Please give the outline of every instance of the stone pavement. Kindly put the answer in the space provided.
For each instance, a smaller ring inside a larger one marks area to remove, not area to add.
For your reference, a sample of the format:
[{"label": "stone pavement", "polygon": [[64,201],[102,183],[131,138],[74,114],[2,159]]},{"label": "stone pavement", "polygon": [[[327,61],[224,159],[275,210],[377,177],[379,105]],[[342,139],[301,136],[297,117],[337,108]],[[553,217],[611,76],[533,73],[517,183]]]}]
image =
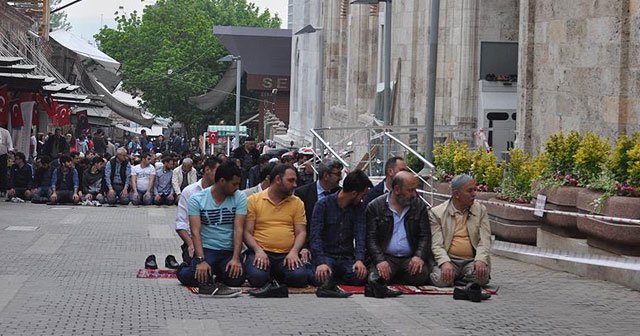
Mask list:
[{"label": "stone pavement", "polygon": [[[55,207],[0,202],[0,250],[3,266],[0,270],[0,335],[328,335],[602,335],[637,335],[640,328],[640,293],[612,283],[587,279],[495,256],[492,284],[500,287],[498,296],[479,304],[454,300],[448,296],[410,296],[380,300],[358,296],[343,300],[317,298],[313,295],[293,295],[288,299],[256,299],[248,297],[223,300],[204,299],[191,294],[174,280],[136,279],[136,271],[142,267],[146,256],[153,253],[162,265],[166,254],[179,255],[179,241],[171,226],[175,215],[175,208],[141,207]],[[37,231],[7,231],[9,225],[24,230],[26,226],[38,226]]]}]

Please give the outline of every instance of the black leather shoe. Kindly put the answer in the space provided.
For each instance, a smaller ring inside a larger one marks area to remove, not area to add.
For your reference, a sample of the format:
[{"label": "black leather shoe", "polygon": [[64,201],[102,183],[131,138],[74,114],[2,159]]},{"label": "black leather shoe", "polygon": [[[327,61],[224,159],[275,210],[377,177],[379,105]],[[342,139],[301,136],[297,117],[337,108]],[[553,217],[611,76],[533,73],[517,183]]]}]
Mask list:
[{"label": "black leather shoe", "polygon": [[179,264],[173,255],[168,255],[165,260],[165,267],[171,269],[177,269],[179,265]]},{"label": "black leather shoe", "polygon": [[[482,288],[476,283],[468,283],[464,289],[459,287],[454,288],[453,297],[456,300],[468,300],[474,302],[479,302],[491,298],[491,294],[482,293]],[[479,290],[479,296],[478,293],[478,288]]]},{"label": "black leather shoe", "polygon": [[317,297],[330,298],[347,298],[353,295],[353,293],[343,290],[338,287],[335,282],[331,281],[327,281],[321,286],[317,288],[316,295]]},{"label": "black leather shoe", "polygon": [[249,295],[258,298],[284,298],[288,297],[288,286],[278,283],[275,279],[261,288],[250,292],[249,291]]},{"label": "black leather shoe", "polygon": [[158,269],[158,268],[155,255],[151,255],[147,257],[145,261],[145,269]]},{"label": "black leather shoe", "polygon": [[396,297],[402,295],[402,292],[390,289],[386,286],[386,282],[380,277],[375,278],[370,275],[370,276],[365,287],[365,296],[368,297],[382,298],[391,297]]}]

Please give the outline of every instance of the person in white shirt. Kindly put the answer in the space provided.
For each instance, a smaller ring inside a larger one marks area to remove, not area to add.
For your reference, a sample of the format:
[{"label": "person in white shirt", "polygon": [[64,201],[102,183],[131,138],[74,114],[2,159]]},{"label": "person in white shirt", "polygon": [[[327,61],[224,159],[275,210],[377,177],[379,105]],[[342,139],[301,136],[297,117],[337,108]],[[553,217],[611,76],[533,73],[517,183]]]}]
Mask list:
[{"label": "person in white shirt", "polygon": [[8,152],[12,152],[14,150],[11,136],[8,130],[4,128],[0,127],[0,196],[5,196],[7,189],[7,176]]},{"label": "person in white shirt", "polygon": [[152,153],[146,153],[142,155],[141,164],[134,166],[131,170],[131,183],[132,191],[129,198],[134,205],[151,205],[153,200],[153,188],[155,180],[156,171],[154,166],[151,165],[152,157]]},{"label": "person in white shirt", "polygon": [[176,198],[180,199],[179,198],[182,191],[187,186],[196,182],[197,180],[197,171],[193,167],[193,160],[190,158],[185,158],[180,166],[179,166],[173,170],[172,182],[174,191],[176,195]]},{"label": "person in white shirt", "polygon": [[187,186],[182,192],[179,198],[175,225],[177,233],[183,242],[181,247],[182,253],[183,265],[190,265],[194,254],[194,245],[191,236],[191,232],[189,224],[188,207],[188,202],[191,196],[196,193],[213,185],[216,171],[220,163],[220,160],[214,157],[206,159],[203,165],[204,173],[202,179],[194,183]]}]

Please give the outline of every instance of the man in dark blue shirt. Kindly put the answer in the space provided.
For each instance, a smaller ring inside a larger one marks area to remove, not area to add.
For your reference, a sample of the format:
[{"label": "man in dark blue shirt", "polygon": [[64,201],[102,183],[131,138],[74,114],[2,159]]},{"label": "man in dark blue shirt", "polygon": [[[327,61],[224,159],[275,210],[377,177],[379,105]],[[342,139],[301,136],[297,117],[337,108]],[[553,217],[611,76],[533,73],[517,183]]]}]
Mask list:
[{"label": "man in dark blue shirt", "polygon": [[15,155],[15,161],[10,170],[8,182],[7,201],[15,197],[21,200],[29,200],[31,197],[31,187],[33,178],[32,177],[33,173],[32,168],[26,161],[25,154],[21,152],[17,152]]},{"label": "man in dark blue shirt", "polygon": [[311,220],[310,235],[310,244],[316,267],[315,272],[315,280],[320,286],[317,296],[348,297],[349,293],[344,294],[335,286],[336,282],[352,285],[363,285],[367,274],[367,269],[364,263],[365,255],[366,235],[365,206],[362,202],[362,199],[372,184],[364,172],[357,170],[348,174],[344,181],[342,190],[324,197],[316,203]]}]

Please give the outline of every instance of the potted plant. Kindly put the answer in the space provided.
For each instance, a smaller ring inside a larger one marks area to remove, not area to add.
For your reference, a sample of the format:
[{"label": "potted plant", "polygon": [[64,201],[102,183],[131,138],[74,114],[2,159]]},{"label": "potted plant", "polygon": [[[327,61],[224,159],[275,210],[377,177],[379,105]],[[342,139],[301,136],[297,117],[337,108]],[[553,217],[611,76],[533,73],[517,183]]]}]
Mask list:
[{"label": "potted plant", "polygon": [[499,240],[536,245],[537,230],[540,225],[538,219],[534,216],[532,211],[512,208],[499,205],[499,203],[510,203],[532,208],[532,183],[546,167],[543,157],[533,158],[519,149],[512,149],[509,153],[509,160],[503,163],[504,173],[499,189],[498,197],[491,199],[486,205],[489,216],[492,232]]},{"label": "potted plant", "polygon": [[[578,195],[581,190],[575,175],[575,156],[582,141],[582,137],[577,131],[572,131],[565,136],[563,133],[552,135],[545,144],[544,154],[547,162],[547,168],[536,184],[539,194],[546,195],[546,209],[573,212],[578,212],[576,206]],[[583,234],[577,229],[576,217],[572,216],[545,213],[542,222],[541,229],[564,237],[575,238],[585,238]]]},{"label": "potted plant", "polygon": [[[439,182],[436,184],[436,192],[440,194],[450,195],[450,180],[457,174],[470,172],[472,161],[472,156],[467,143],[454,140],[448,142],[436,145],[433,149],[435,170],[435,175]],[[447,200],[449,197],[437,196],[434,199],[435,206]]]},{"label": "potted plant", "polygon": [[[632,136],[623,135],[617,139],[615,148],[606,165],[602,165],[602,172],[588,184],[589,191],[581,192],[579,196],[578,207],[587,212],[606,216],[623,218],[640,219],[640,133]],[[577,218],[577,228],[587,236],[587,242],[591,246],[611,252],[625,255],[640,256],[640,225],[584,218]]]},{"label": "potted plant", "polygon": [[502,168],[494,154],[479,147],[474,153],[472,158],[471,173],[477,183],[477,189],[476,198],[482,200],[487,200],[497,196],[497,189],[499,186],[502,179]]}]

